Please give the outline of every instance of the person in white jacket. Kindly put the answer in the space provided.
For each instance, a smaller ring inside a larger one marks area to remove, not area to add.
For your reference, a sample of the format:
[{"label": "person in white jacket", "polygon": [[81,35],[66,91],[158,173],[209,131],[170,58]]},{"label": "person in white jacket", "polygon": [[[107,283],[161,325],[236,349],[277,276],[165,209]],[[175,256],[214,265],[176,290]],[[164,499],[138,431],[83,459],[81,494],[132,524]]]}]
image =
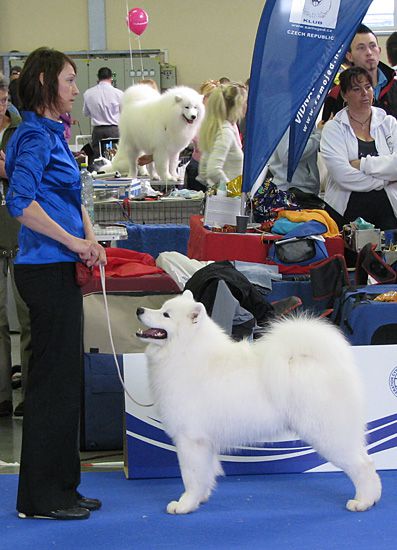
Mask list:
[{"label": "person in white jacket", "polygon": [[326,123],[322,132],[320,148],[328,173],[328,177],[324,199],[328,206],[327,210],[340,227],[360,217],[383,230],[397,228],[397,120],[380,108],[372,106],[373,98],[372,80],[368,72],[360,67],[352,67],[341,73],[340,78],[341,89],[346,107],[337,113],[333,119]]},{"label": "person in white jacket", "polygon": [[200,129],[199,138],[199,147],[202,153],[199,165],[199,173],[198,180],[209,187],[224,187],[226,183],[242,174],[243,164],[243,153],[237,123],[244,115],[246,110],[247,92],[245,85],[231,82],[220,86],[211,93],[206,108],[206,114]]},{"label": "person in white jacket", "polygon": [[289,129],[284,134],[268,162],[270,170],[273,175],[273,182],[280,190],[287,191],[292,187],[296,188],[306,193],[310,193],[318,195],[320,191],[320,176],[317,163],[320,144],[321,132],[324,124],[321,120],[311,134],[308,140],[302,155],[290,183],[287,181],[289,146],[289,138],[290,134]]}]

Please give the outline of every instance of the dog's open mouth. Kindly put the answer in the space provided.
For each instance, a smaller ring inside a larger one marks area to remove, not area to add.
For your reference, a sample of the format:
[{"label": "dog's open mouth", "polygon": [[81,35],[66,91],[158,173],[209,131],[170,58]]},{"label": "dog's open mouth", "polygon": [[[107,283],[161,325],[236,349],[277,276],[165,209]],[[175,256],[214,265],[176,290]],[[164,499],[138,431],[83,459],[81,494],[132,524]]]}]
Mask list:
[{"label": "dog's open mouth", "polygon": [[164,329],[156,328],[150,328],[145,330],[139,329],[137,330],[136,335],[138,337],[144,339],[166,339],[167,337],[167,333]]},{"label": "dog's open mouth", "polygon": [[188,119],[184,114],[183,117],[188,124],[193,124],[193,123],[195,119]]}]

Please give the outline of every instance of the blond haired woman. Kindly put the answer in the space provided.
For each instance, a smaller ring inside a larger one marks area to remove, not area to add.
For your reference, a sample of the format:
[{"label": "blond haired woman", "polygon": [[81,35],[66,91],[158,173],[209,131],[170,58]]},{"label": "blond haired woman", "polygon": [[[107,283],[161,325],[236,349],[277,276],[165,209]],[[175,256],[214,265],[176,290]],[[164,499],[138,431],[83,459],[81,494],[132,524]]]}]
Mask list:
[{"label": "blond haired woman", "polygon": [[[185,178],[185,184],[186,188],[198,191],[205,191],[207,187],[198,181],[197,179],[201,154],[198,143],[198,135],[192,139],[193,149],[192,156],[186,167]],[[200,85],[199,92],[203,97],[203,102],[206,107],[210,95],[219,85],[219,81],[215,80],[206,80]]]},{"label": "blond haired woman", "polygon": [[246,87],[242,84],[232,82],[225,85],[221,85],[211,92],[206,108],[206,114],[201,127],[199,137],[199,147],[202,153],[199,168],[199,181],[208,187],[223,187],[227,182],[242,174],[243,162],[243,155],[237,123],[244,115],[246,110],[247,92]]}]

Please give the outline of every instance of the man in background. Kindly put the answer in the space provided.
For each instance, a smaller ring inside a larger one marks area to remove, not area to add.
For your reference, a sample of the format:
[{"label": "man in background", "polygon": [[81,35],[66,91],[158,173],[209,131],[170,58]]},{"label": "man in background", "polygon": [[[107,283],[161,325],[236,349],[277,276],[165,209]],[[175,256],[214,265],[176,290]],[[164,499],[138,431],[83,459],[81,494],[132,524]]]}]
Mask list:
[{"label": "man in background", "polygon": [[99,144],[101,139],[112,138],[119,138],[119,128],[118,130],[121,99],[124,93],[112,85],[113,81],[111,68],[103,67],[99,69],[97,76],[98,83],[84,92],[83,115],[91,117],[92,131],[92,147],[94,155],[94,159],[100,156]]},{"label": "man in background", "polygon": [[9,95],[11,102],[16,108],[19,111],[21,107],[20,101],[18,93],[19,78],[22,68],[19,66],[13,66],[10,71]]},{"label": "man in background", "polygon": [[[374,105],[383,109],[389,114],[397,118],[397,83],[394,69],[385,64],[380,61],[380,57],[381,49],[378,44],[377,38],[369,28],[362,24],[358,28],[351,44],[346,54],[346,58],[351,65],[361,67],[367,70],[371,76],[374,90]],[[339,85],[333,87],[330,91],[325,101],[322,118],[325,122],[344,107]]]},{"label": "man in background", "polygon": [[[29,312],[15,285],[14,276],[14,261],[18,248],[18,235],[20,227],[20,223],[9,215],[6,205],[6,196],[8,189],[8,179],[5,170],[6,151],[8,143],[21,121],[19,114],[11,110],[8,103],[9,82],[0,72],[0,417],[11,416],[13,412],[12,389],[18,387],[20,383],[22,387],[22,401],[15,407],[14,415],[21,417],[24,412],[24,397],[26,385],[28,366],[31,354],[31,345]],[[20,336],[19,340],[21,365],[12,367],[12,347],[8,311],[9,298],[8,294],[10,287],[8,283],[9,279],[15,300],[17,315],[20,327]]]},{"label": "man in background", "polygon": [[397,32],[393,32],[387,39],[386,44],[386,48],[388,60],[390,64],[396,72],[397,68]]}]

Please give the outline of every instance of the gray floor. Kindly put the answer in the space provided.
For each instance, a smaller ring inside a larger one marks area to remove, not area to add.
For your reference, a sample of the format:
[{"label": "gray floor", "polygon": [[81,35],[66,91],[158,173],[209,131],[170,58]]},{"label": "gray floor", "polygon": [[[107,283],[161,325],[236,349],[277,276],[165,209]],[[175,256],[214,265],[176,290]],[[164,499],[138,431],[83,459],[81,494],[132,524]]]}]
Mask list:
[{"label": "gray floor", "polygon": [[[0,419],[0,474],[5,473],[17,473],[19,469],[19,464],[21,444],[23,419],[15,417],[4,417]],[[107,451],[81,452],[82,471],[94,470],[122,469],[123,463],[122,451],[116,450],[114,451]],[[13,359],[13,365],[20,363],[19,358],[19,335],[13,333],[12,337]],[[18,389],[13,391],[13,402],[14,408],[21,400],[21,390]]]}]

